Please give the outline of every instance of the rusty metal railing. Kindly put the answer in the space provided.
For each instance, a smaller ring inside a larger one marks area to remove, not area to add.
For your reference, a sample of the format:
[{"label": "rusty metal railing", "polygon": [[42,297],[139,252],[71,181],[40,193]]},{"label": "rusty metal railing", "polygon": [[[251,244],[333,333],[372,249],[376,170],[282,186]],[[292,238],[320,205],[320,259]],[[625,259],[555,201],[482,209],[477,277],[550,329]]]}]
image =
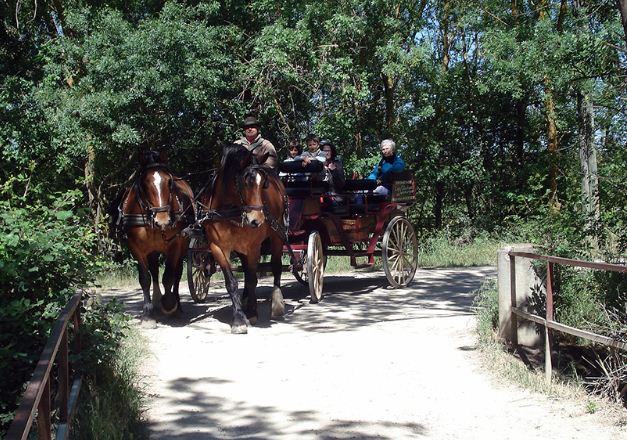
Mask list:
[{"label": "rusty metal railing", "polygon": [[68,341],[68,324],[71,319],[74,325],[74,353],[80,353],[80,310],[81,294],[76,294],[70,299],[57,320],[36,367],[32,377],[23,395],[21,403],[16,411],[14,420],[10,426],[6,436],[6,440],[27,439],[35,416],[37,417],[37,423],[38,439],[52,439],[51,406],[51,372],[54,361],[58,359],[58,385],[59,419],[55,438],[59,440],[67,438],[71,421],[76,405],[81,384],[81,376],[76,376],[70,389],[69,383],[70,375]]},{"label": "rusty metal railing", "polygon": [[[616,340],[612,338],[562,324],[554,320],[553,295],[553,280],[554,264],[566,265],[593,269],[627,273],[627,266],[618,264],[585,261],[552,256],[545,256],[533,253],[510,251],[508,254],[511,260],[510,269],[511,295],[512,305],[512,321],[513,329],[517,328],[516,316],[545,326],[545,372],[547,381],[551,382],[552,368],[550,338],[550,329],[569,334],[622,350],[627,351],[627,343]],[[515,262],[515,257],[522,257],[547,262],[546,289],[546,314],[545,318],[524,311],[517,307],[516,301]]]}]

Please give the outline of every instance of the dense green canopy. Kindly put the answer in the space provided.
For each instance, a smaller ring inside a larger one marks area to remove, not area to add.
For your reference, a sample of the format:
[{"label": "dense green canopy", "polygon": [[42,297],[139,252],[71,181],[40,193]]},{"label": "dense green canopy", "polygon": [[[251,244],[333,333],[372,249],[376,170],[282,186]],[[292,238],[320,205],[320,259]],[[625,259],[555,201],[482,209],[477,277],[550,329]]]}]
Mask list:
[{"label": "dense green canopy", "polygon": [[253,111],[263,123],[263,133],[283,151],[288,142],[313,131],[336,142],[349,170],[362,173],[371,167],[380,139],[393,136],[407,162],[417,171],[421,200],[414,213],[415,224],[423,228],[487,229],[553,214],[596,230],[601,226],[621,238],[625,201],[625,37],[616,2],[556,1],[473,2],[462,0],[304,2],[282,1],[213,1],[169,2],[140,0],[132,2],[75,1],[3,3],[1,13],[0,170],[3,180],[29,169],[31,185],[45,185],[48,190],[84,189],[99,233],[106,223],[102,213],[134,168],[138,148],[166,149],[178,172],[189,173],[195,186],[202,184],[202,171],[214,166],[220,153],[217,140],[236,138],[243,115]]}]

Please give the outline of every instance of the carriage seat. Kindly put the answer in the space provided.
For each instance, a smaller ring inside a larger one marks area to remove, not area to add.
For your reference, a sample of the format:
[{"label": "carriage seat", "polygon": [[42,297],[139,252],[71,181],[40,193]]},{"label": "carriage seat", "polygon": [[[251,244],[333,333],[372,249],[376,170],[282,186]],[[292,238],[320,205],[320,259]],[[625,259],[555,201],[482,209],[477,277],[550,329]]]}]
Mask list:
[{"label": "carriage seat", "polygon": [[323,170],[323,166],[322,162],[315,160],[310,162],[307,166],[303,167],[301,159],[288,162],[283,162],[279,163],[279,169],[281,178],[285,186],[287,195],[294,197],[300,197],[317,196],[329,191],[329,187],[328,182],[325,182],[320,179],[320,174]]}]

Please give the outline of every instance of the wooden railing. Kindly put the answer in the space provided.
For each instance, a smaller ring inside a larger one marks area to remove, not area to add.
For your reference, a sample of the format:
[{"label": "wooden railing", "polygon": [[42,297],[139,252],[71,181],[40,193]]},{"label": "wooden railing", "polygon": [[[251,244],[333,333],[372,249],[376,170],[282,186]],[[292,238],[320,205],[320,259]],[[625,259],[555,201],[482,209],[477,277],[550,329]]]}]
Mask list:
[{"label": "wooden railing", "polygon": [[[510,268],[512,324],[513,328],[517,328],[516,317],[542,324],[545,329],[545,372],[547,381],[551,381],[552,371],[550,336],[549,329],[558,331],[579,337],[622,350],[627,351],[627,343],[616,340],[612,338],[562,324],[554,320],[553,295],[553,280],[554,264],[566,265],[593,269],[627,273],[627,266],[616,264],[591,262],[552,256],[545,256],[527,252],[520,252],[510,251],[508,254],[511,260]],[[546,287],[546,316],[542,317],[524,311],[517,306],[516,299],[515,257],[522,257],[534,260],[547,261]]]},{"label": "wooden railing", "polygon": [[72,297],[63,310],[56,322],[31,379],[23,395],[21,403],[16,411],[14,419],[7,433],[6,440],[27,439],[36,414],[37,422],[38,439],[52,439],[51,406],[51,372],[54,361],[58,359],[57,393],[58,409],[58,424],[55,438],[59,440],[67,438],[71,421],[76,405],[81,384],[81,379],[78,375],[74,380],[70,390],[69,384],[70,374],[68,343],[68,324],[71,319],[74,325],[73,353],[80,353],[80,311],[81,295],[77,294]]}]

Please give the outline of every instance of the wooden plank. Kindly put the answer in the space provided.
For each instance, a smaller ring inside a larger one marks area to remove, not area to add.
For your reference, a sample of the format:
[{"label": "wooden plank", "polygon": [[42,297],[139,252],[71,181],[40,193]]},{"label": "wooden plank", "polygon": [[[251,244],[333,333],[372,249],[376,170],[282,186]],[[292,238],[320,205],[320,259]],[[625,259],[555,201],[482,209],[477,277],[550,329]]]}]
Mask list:
[{"label": "wooden plank", "polygon": [[600,270],[604,270],[627,273],[627,266],[625,265],[601,262],[592,262],[580,260],[551,256],[547,256],[526,252],[517,252],[511,251],[508,255],[540,260],[547,261],[564,265],[583,267]]},{"label": "wooden plank", "polygon": [[60,345],[62,337],[67,328],[68,322],[78,307],[81,298],[80,294],[76,294],[70,300],[57,320],[32,376],[23,395],[21,403],[16,411],[14,419],[9,428],[6,438],[7,440],[22,439],[26,439],[33,421],[34,416],[47,384],[52,366]]},{"label": "wooden plank", "polygon": [[545,326],[549,328],[599,343],[608,346],[626,351],[627,351],[627,343],[616,340],[606,336],[601,335],[569,326],[553,321],[548,321],[540,316],[534,315],[516,308],[512,308],[513,313],[518,316]]}]

